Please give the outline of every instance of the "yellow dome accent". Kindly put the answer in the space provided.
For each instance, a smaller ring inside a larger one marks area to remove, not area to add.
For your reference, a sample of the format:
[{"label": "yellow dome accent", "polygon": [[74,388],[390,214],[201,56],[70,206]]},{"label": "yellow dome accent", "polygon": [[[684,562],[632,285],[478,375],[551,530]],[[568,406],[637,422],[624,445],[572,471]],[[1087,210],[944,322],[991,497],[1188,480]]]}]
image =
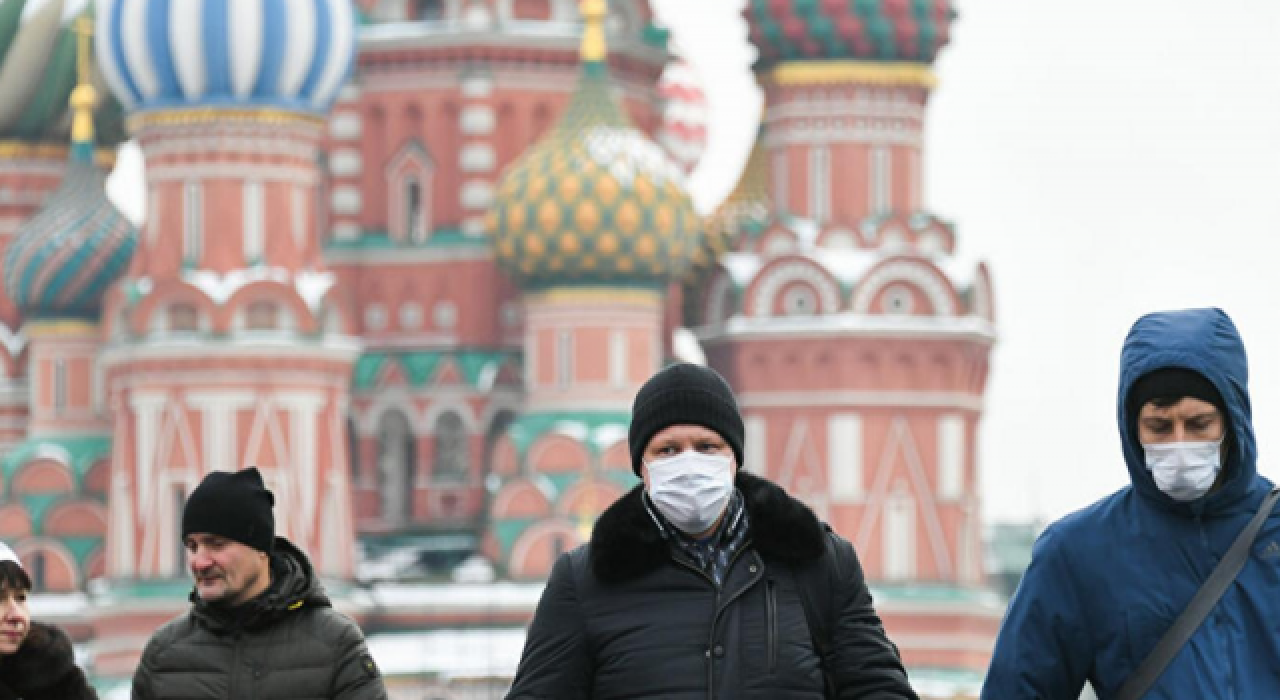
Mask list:
[{"label": "yellow dome accent", "polygon": [[584,270],[590,270],[594,271],[598,265],[598,259],[593,255],[584,255],[579,262],[579,266]]},{"label": "yellow dome accent", "polygon": [[555,201],[545,201],[539,206],[538,213],[538,220],[539,228],[544,232],[549,234],[555,232],[560,226],[562,222],[562,214],[560,206]]},{"label": "yellow dome accent", "polygon": [[630,235],[639,229],[643,216],[641,210],[634,201],[629,200],[622,203],[617,210],[615,217],[615,221],[619,230],[625,234]]},{"label": "yellow dome accent", "polygon": [[559,243],[559,251],[565,254],[570,255],[578,253],[582,247],[578,237],[572,233],[565,233],[560,236]]},{"label": "yellow dome accent", "polygon": [[594,233],[600,225],[602,217],[598,206],[590,201],[584,201],[579,204],[575,213],[575,223],[579,231],[585,234]]},{"label": "yellow dome accent", "polygon": [[559,256],[552,256],[547,261],[547,268],[553,271],[561,271],[564,267],[564,259]]},{"label": "yellow dome accent", "polygon": [[620,192],[620,187],[617,181],[611,176],[607,175],[603,175],[597,181],[595,185],[595,194],[597,199],[605,206],[612,206],[618,199]]},{"label": "yellow dome accent", "polygon": [[499,218],[496,210],[490,210],[486,212],[484,219],[484,230],[488,235],[492,235],[498,230]]},{"label": "yellow dome accent", "polygon": [[634,264],[632,260],[624,257],[615,259],[615,269],[619,272],[624,273],[631,272],[634,268]]},{"label": "yellow dome accent", "polygon": [[511,207],[508,213],[507,222],[507,229],[510,234],[519,234],[523,233],[527,224],[527,208],[521,203]]},{"label": "yellow dome accent", "polygon": [[515,252],[513,243],[509,238],[498,243],[498,249],[499,255],[509,258],[514,257]]},{"label": "yellow dome accent", "polygon": [[526,199],[531,200],[537,200],[541,199],[546,195],[547,191],[548,179],[544,176],[540,175],[532,178],[529,183],[526,193]]},{"label": "yellow dome accent", "polygon": [[654,224],[657,231],[664,238],[672,236],[676,223],[676,215],[668,206],[659,206],[654,213]]},{"label": "yellow dome accent", "polygon": [[578,198],[582,190],[582,184],[580,178],[575,175],[570,175],[561,181],[559,187],[559,193],[561,198],[567,203],[571,203]]},{"label": "yellow dome accent", "polygon": [[596,240],[596,250],[601,254],[607,256],[612,256],[618,251],[619,245],[617,237],[613,234],[609,233],[604,233]]},{"label": "yellow dome accent", "polygon": [[525,253],[531,256],[541,256],[545,251],[543,240],[535,236],[529,236],[525,238]]},{"label": "yellow dome accent", "polygon": [[647,207],[652,205],[656,197],[656,191],[652,183],[649,179],[643,176],[637,176],[632,187],[640,203]]},{"label": "yellow dome accent", "polygon": [[648,236],[644,236],[637,240],[635,247],[635,253],[642,258],[649,259],[653,257],[656,250],[654,239]]}]

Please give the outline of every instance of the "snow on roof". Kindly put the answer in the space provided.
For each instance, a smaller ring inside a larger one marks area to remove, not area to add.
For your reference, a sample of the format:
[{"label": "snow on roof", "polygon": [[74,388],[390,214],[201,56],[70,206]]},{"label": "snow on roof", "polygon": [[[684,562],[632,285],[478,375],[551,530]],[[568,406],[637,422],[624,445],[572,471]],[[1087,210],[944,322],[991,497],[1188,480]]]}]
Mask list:
[{"label": "snow on roof", "polygon": [[621,441],[625,441],[628,436],[628,425],[622,424],[611,423],[598,426],[591,437],[592,442],[597,449],[602,450],[609,448]]},{"label": "snow on roof", "polygon": [[31,596],[29,605],[32,615],[37,618],[70,616],[83,614],[90,608],[89,598],[83,593],[56,594],[52,593],[38,593]]},{"label": "snow on roof", "polygon": [[410,607],[451,611],[533,611],[543,591],[544,583],[495,582],[486,584],[376,584],[369,589],[370,603],[377,605],[399,608]]},{"label": "snow on roof", "polygon": [[231,270],[223,276],[212,270],[188,270],[183,272],[184,281],[198,288],[217,304],[223,304],[237,291],[250,283],[263,280],[271,280],[284,284],[289,283],[289,272],[283,268],[269,267],[257,267],[249,269],[241,269]]},{"label": "snow on roof", "polygon": [[734,284],[739,288],[744,287],[751,281],[762,266],[764,262],[760,256],[754,253],[729,252],[721,256],[721,264],[727,271]]},{"label": "snow on roof", "polygon": [[700,332],[701,337],[741,334],[843,333],[854,332],[918,334],[971,334],[995,339],[996,333],[994,325],[982,318],[971,316],[868,315],[849,312],[824,315],[754,318],[735,315],[721,327],[712,327]]},{"label": "snow on roof", "polygon": [[295,289],[310,309],[314,310],[318,309],[321,301],[326,293],[333,287],[335,280],[333,273],[326,271],[303,270],[296,273],[295,278]]},{"label": "snow on roof", "polygon": [[525,629],[509,628],[491,629],[448,629],[399,634],[374,634],[366,639],[370,652],[384,675],[438,675],[444,677],[484,677],[510,678],[515,675],[526,636]]}]

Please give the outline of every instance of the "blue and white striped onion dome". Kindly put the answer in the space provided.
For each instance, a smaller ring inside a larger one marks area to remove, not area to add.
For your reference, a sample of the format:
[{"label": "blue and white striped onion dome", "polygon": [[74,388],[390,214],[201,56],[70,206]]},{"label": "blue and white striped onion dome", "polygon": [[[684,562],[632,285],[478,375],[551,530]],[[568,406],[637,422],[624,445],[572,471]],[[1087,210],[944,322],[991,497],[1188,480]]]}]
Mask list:
[{"label": "blue and white striped onion dome", "polygon": [[27,318],[97,318],[105,292],[126,270],[137,243],[137,230],[106,197],[105,174],[92,163],[92,144],[73,145],[72,158],[62,183],[48,199],[37,215],[22,225],[6,252],[3,273],[6,290]]},{"label": "blue and white striped onion dome", "polygon": [[350,0],[97,0],[97,59],[114,94],[129,112],[142,112],[200,107],[269,108],[320,114],[328,110],[348,76],[355,51],[355,19]]}]

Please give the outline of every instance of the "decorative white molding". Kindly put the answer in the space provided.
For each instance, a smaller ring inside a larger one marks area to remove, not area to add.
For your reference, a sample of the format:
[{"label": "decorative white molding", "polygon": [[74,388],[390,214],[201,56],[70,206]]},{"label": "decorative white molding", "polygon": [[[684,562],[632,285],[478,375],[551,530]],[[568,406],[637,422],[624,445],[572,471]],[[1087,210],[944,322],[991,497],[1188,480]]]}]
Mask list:
[{"label": "decorative white molding", "polygon": [[329,160],[329,170],[335,177],[353,177],[359,175],[362,171],[363,163],[361,153],[357,150],[346,148],[342,149],[335,149],[332,153]]},{"label": "decorative white molding", "polygon": [[851,311],[860,314],[870,314],[872,304],[884,287],[893,282],[902,282],[918,289],[929,299],[934,316],[956,316],[957,309],[953,290],[949,281],[939,273],[925,263],[906,260],[896,260],[875,269],[864,279],[858,285],[851,301]]},{"label": "decorative white molding", "polygon": [[330,120],[329,125],[330,134],[335,140],[344,141],[355,141],[361,138],[362,132],[362,119],[358,113],[350,112],[340,112],[333,115]]},{"label": "decorative white molding", "polygon": [[334,212],[340,214],[356,215],[361,212],[363,203],[361,190],[357,186],[343,185],[333,188],[331,195],[331,207]]},{"label": "decorative white molding", "polygon": [[814,314],[826,314],[835,312],[840,310],[841,293],[839,287],[821,268],[816,262],[805,259],[795,259],[767,268],[749,289],[751,296],[746,306],[748,314],[753,317],[764,318],[773,316],[778,294],[787,284],[800,282],[810,286],[818,293],[819,308],[814,310]]},{"label": "decorative white molding", "polygon": [[496,118],[493,108],[482,105],[469,105],[463,109],[459,117],[459,126],[463,134],[490,134],[495,130]]},{"label": "decorative white molding", "polygon": [[493,147],[490,143],[476,142],[464,144],[459,155],[459,163],[462,171],[467,173],[486,172],[492,171],[496,165],[496,155]]}]

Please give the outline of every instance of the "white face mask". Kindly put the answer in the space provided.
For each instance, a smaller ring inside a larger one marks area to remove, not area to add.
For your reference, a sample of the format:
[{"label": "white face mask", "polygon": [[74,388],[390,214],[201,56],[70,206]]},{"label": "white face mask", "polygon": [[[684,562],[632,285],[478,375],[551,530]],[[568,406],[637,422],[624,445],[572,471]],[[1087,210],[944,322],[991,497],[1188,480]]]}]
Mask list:
[{"label": "white face mask", "polygon": [[671,457],[655,460],[647,463],[649,479],[649,495],[655,506],[671,524],[688,534],[696,535],[709,531],[724,511],[733,490],[732,459],[726,456],[705,454],[690,450]]},{"label": "white face mask", "polygon": [[1147,468],[1152,474],[1158,488],[1175,500],[1183,502],[1192,501],[1204,496],[1212,487],[1221,469],[1221,440],[1206,442],[1183,442],[1143,445]]}]

